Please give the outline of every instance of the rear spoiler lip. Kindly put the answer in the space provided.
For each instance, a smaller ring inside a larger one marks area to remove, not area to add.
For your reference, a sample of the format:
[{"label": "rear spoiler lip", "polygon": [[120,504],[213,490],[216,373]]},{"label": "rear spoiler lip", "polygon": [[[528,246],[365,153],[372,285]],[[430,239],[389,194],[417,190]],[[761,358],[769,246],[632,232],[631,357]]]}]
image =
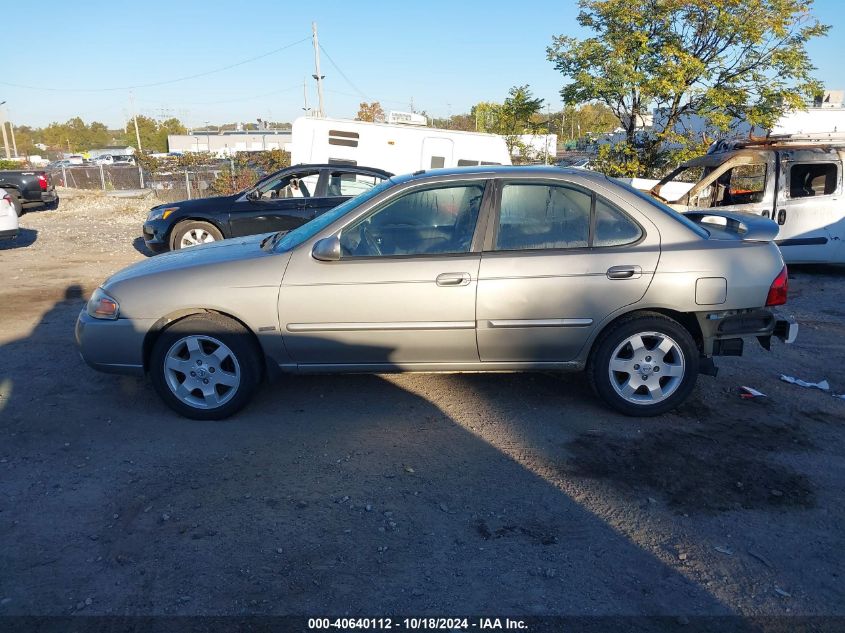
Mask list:
[{"label": "rear spoiler lip", "polygon": [[[766,217],[749,213],[729,211],[712,210],[697,210],[683,212],[684,216],[706,229],[708,224],[721,231],[735,235],[737,239],[744,241],[761,242],[772,242],[779,232],[779,224]],[[725,225],[704,222],[704,219],[709,217],[718,217],[727,219]]]}]

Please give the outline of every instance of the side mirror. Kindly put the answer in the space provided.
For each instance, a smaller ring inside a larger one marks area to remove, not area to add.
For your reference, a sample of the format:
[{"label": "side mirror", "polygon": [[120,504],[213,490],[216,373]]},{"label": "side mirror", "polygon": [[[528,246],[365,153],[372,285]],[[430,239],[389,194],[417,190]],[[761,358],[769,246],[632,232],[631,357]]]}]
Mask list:
[{"label": "side mirror", "polygon": [[337,261],[341,259],[341,246],[339,237],[335,235],[320,240],[315,243],[312,249],[312,258],[322,261]]}]

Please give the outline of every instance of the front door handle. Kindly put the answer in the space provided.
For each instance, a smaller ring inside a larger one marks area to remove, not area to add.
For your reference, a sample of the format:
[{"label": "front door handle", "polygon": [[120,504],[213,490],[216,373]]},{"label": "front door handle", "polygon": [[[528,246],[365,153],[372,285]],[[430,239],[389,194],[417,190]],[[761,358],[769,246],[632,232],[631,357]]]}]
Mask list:
[{"label": "front door handle", "polygon": [[442,273],[436,277],[436,284],[439,286],[465,286],[469,284],[471,280],[471,277],[469,273]]},{"label": "front door handle", "polygon": [[637,265],[620,265],[618,266],[614,266],[608,269],[606,273],[608,279],[615,280],[633,279],[640,278],[642,273],[641,267]]}]

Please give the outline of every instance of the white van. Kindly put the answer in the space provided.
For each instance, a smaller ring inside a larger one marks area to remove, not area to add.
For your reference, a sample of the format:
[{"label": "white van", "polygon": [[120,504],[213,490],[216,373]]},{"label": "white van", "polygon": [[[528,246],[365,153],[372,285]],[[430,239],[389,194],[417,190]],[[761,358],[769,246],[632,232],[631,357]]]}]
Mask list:
[{"label": "white van", "polygon": [[[773,135],[765,139],[742,139],[718,142],[705,156],[686,162],[650,189],[650,193],[664,199],[672,207],[683,212],[699,212],[710,208],[743,212],[767,217],[777,222],[779,230],[776,240],[787,263],[845,263],[845,188],[843,184],[843,168],[845,164],[845,135],[834,133],[811,135]],[[676,186],[674,191],[669,188],[678,180],[694,183],[683,193]]]},{"label": "white van", "polygon": [[434,168],[487,165],[511,165],[504,138],[498,135],[437,129],[423,126],[367,122],[337,119],[300,117],[293,124],[291,150],[292,164],[309,163],[360,165],[377,168],[399,174]]}]

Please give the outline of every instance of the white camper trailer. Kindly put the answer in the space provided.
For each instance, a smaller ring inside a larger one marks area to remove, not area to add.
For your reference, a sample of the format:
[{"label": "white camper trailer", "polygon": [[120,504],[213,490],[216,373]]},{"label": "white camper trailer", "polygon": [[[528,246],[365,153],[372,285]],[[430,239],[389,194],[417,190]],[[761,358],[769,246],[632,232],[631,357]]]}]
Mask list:
[{"label": "white camper trailer", "polygon": [[291,150],[293,164],[304,163],[327,163],[375,167],[399,174],[425,169],[448,167],[511,164],[504,139],[498,135],[437,129],[425,126],[366,122],[338,119],[301,117],[293,123]]}]

